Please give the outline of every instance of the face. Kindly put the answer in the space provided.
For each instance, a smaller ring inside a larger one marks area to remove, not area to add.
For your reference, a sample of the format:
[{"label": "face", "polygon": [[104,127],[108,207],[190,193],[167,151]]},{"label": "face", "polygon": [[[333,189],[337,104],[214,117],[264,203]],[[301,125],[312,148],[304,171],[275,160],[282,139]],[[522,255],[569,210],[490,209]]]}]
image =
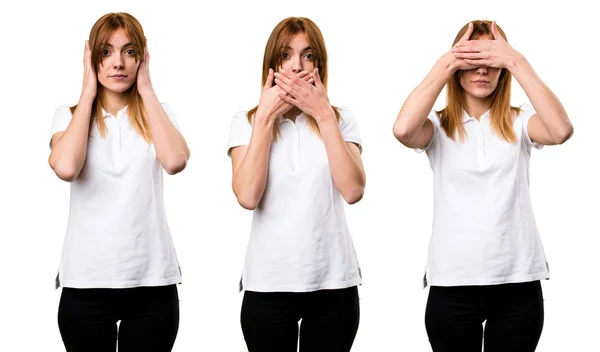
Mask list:
[{"label": "face", "polygon": [[298,73],[302,71],[312,72],[315,69],[314,62],[313,52],[304,32],[299,32],[293,39],[288,47],[283,50],[281,65],[280,64],[279,70],[284,70],[290,72]]},{"label": "face", "polygon": [[139,62],[136,61],[135,52],[128,35],[124,29],[118,29],[113,35],[108,43],[104,47],[101,52],[102,56],[101,62],[98,68],[98,80],[103,87],[112,92],[117,93],[122,93],[128,90],[132,86],[136,79]]},{"label": "face", "polygon": [[[460,84],[467,94],[480,99],[486,98],[494,92],[498,84],[501,71],[502,70],[498,68],[484,67],[480,67],[475,69],[460,71]],[[491,40],[491,37],[486,35],[476,38],[480,40]]]}]

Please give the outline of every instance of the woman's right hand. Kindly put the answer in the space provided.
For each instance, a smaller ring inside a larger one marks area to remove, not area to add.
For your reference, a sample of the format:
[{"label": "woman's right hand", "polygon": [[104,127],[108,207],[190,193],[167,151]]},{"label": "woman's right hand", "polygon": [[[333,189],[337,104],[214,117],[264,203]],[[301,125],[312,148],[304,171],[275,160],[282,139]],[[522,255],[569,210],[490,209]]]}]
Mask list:
[{"label": "woman's right hand", "polygon": [[[467,63],[464,59],[457,59],[451,49],[450,51],[444,55],[452,62],[452,67],[456,70],[469,70],[477,68],[477,66],[471,65]],[[460,43],[468,41],[473,32],[473,24],[469,23],[467,29],[465,33],[461,38],[454,46],[458,46]]]},{"label": "woman's right hand", "polygon": [[89,46],[89,41],[86,40],[85,44],[84,55],[84,62],[83,60],[84,68],[84,76],[82,92],[82,97],[85,96],[85,97],[93,100],[96,96],[97,92],[97,79],[96,75],[92,66],[91,53]]},{"label": "woman's right hand", "polygon": [[[290,110],[294,106],[288,103],[287,103],[280,98],[280,94],[286,92],[278,86],[273,84],[274,80],[274,73],[273,69],[269,69],[269,73],[264,87],[263,88],[255,118],[256,122],[262,122],[268,124],[273,123],[277,118]],[[301,78],[310,83],[314,81],[312,77],[308,72],[302,71],[297,75]]]}]

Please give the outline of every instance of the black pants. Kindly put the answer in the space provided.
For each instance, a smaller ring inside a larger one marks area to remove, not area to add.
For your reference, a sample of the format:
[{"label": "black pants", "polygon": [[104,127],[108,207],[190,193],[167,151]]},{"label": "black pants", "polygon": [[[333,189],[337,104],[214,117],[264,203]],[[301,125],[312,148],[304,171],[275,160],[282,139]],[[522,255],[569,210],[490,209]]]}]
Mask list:
[{"label": "black pants", "polygon": [[[359,302],[357,286],[348,288],[301,293],[285,292],[259,292],[245,291],[241,312],[241,323],[245,341],[250,352],[297,352],[299,334],[300,352],[346,352],[350,350],[357,332],[359,321]],[[302,318],[300,330],[297,322]]]},{"label": "black pants", "polygon": [[[429,294],[425,317],[426,328],[432,348],[434,352],[458,351],[463,352],[480,352],[484,338],[484,352],[530,352],[535,350],[542,332],[544,316],[543,301],[541,286],[539,281],[485,286],[469,286],[447,287],[431,286]],[[486,321],[484,332],[481,324]]]},{"label": "black pants", "polygon": [[[140,351],[149,351],[164,352],[171,351],[178,331],[179,321],[179,302],[176,284],[167,286],[145,287],[118,289],[85,289],[63,288],[58,313],[58,322],[63,341],[68,352],[112,352],[116,351],[117,337],[119,352]],[[120,319],[121,322],[117,332],[117,323]]]}]

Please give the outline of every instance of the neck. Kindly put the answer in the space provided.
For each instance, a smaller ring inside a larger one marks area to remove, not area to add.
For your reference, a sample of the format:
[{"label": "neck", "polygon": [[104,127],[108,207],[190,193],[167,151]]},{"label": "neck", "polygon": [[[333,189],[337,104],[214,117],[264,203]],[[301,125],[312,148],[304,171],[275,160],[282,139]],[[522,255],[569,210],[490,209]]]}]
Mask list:
[{"label": "neck", "polygon": [[128,96],[127,92],[121,93],[117,93],[104,89],[103,93],[104,97],[103,108],[109,113],[116,117],[119,111],[128,105]]},{"label": "neck", "polygon": [[479,120],[482,115],[490,109],[491,105],[491,97],[479,98],[466,94],[465,98],[466,102],[465,110],[469,116],[473,117]]},{"label": "neck", "polygon": [[284,117],[293,121],[294,123],[295,121],[296,116],[303,112],[300,109],[295,106],[293,106],[289,111],[284,114]]}]

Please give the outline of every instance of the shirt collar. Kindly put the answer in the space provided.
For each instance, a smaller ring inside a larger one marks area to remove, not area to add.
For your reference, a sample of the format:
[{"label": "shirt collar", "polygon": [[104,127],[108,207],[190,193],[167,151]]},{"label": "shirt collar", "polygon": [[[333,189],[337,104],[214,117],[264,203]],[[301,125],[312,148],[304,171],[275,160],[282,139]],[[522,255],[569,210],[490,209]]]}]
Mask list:
[{"label": "shirt collar", "polygon": [[[464,110],[462,110],[462,122],[463,124],[466,123],[471,120],[476,120],[476,119],[472,117]],[[490,110],[488,110],[483,114],[481,115],[480,120],[484,118],[489,118],[490,114]]]},{"label": "shirt collar", "polygon": [[[297,123],[298,121],[302,119],[306,116],[304,112],[300,112],[300,114],[296,116],[295,122]],[[289,119],[288,119],[282,115],[280,116],[279,116],[277,120],[277,124],[280,124]]]},{"label": "shirt collar", "polygon": [[[102,109],[102,114],[103,118],[108,118],[106,117],[114,116],[108,112],[103,108]],[[126,114],[126,111],[128,106],[125,106],[125,107],[118,111],[117,113],[117,117],[122,114]]]}]

